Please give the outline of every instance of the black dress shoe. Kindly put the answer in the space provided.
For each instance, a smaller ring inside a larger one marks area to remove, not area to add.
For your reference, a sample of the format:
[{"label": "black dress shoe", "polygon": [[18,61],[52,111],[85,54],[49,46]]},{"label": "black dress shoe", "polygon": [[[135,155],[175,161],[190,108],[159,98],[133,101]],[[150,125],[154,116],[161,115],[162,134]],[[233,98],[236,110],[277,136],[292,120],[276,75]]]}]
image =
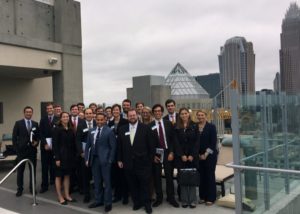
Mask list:
[{"label": "black dress shoe", "polygon": [[116,198],[113,198],[112,202],[115,203],[121,200],[122,199],[118,197],[114,197]]},{"label": "black dress shoe", "polygon": [[18,197],[22,196],[23,191],[19,190],[18,190],[16,194],[16,197]]},{"label": "black dress shoe", "polygon": [[176,208],[180,207],[179,206],[178,202],[174,199],[173,200],[169,200],[169,204]]},{"label": "black dress shoe", "polygon": [[134,211],[139,210],[142,206],[138,204],[134,204],[133,207],[133,209]]},{"label": "black dress shoe", "polygon": [[193,209],[194,208],[196,208],[196,205],[195,204],[192,204],[188,206]]},{"label": "black dress shoe", "polygon": [[90,202],[90,196],[88,195],[86,195],[83,200],[84,203],[86,203]]},{"label": "black dress shoe", "polygon": [[156,200],[152,205],[152,207],[157,207],[162,204],[162,201],[160,200]]},{"label": "black dress shoe", "polygon": [[99,207],[105,205],[103,203],[99,203],[95,202],[91,204],[87,207],[90,208],[94,208]]},{"label": "black dress shoe", "polygon": [[151,206],[145,206],[145,210],[147,214],[151,214],[152,213],[152,209]]},{"label": "black dress shoe", "polygon": [[122,203],[123,205],[127,205],[129,203],[128,198],[123,198]]},{"label": "black dress shoe", "polygon": [[47,192],[49,190],[45,188],[41,188],[39,192],[40,193],[42,194],[43,193]]},{"label": "black dress shoe", "polygon": [[189,206],[187,204],[183,204],[182,207],[183,208],[187,208]]},{"label": "black dress shoe", "polygon": [[112,205],[106,205],[104,210],[106,211],[104,212],[108,212],[112,210]]}]

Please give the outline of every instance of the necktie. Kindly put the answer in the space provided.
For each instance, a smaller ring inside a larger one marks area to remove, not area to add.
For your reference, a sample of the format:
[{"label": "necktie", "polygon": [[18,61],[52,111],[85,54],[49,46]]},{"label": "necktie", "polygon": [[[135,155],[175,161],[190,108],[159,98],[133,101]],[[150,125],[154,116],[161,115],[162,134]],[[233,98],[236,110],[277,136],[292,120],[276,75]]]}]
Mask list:
[{"label": "necktie", "polygon": [[96,145],[96,141],[99,140],[100,136],[101,128],[99,127],[97,129],[98,131],[94,142],[95,142]]},{"label": "necktie", "polygon": [[134,138],[135,134],[135,128],[136,127],[132,126],[130,132],[130,137],[131,145],[133,145]]},{"label": "necktie", "polygon": [[171,122],[174,126],[175,122],[175,119],[173,113],[171,116]]},{"label": "necktie", "polygon": [[53,124],[52,123],[52,117],[50,115],[48,118],[49,125]]},{"label": "necktie", "polygon": [[164,149],[166,148],[165,145],[165,143],[163,131],[162,127],[161,122],[158,122],[159,126],[159,135],[160,147]]},{"label": "necktie", "polygon": [[29,134],[31,130],[31,125],[30,120],[27,120],[27,130]]},{"label": "necktie", "polygon": [[88,129],[92,129],[92,123],[90,122],[88,122]]},{"label": "necktie", "polygon": [[77,128],[76,119],[76,117],[74,117],[73,120],[73,125],[75,129]]}]

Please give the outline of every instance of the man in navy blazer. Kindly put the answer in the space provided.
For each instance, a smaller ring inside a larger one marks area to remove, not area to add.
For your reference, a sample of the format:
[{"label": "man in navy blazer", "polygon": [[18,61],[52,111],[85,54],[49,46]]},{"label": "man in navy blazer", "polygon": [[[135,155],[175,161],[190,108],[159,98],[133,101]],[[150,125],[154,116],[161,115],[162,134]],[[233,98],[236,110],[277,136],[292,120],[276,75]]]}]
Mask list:
[{"label": "man in navy blazer", "polygon": [[[97,127],[89,131],[88,138],[85,150],[85,157],[86,165],[92,167],[92,171],[94,179],[95,202],[89,205],[89,208],[94,208],[100,206],[105,205],[105,212],[109,212],[112,208],[112,199],[111,176],[111,165],[114,160],[116,149],[116,140],[115,136],[113,132],[106,124],[106,116],[103,112],[96,115],[96,121]],[[106,187],[104,189],[103,183]]]},{"label": "man in navy blazer", "polygon": [[[13,144],[17,154],[17,163],[24,159],[28,159],[31,160],[34,166],[34,172],[36,168],[37,152],[37,147],[39,144],[39,130],[38,123],[32,120],[31,120],[33,113],[33,108],[29,106],[26,106],[23,111],[24,113],[24,118],[16,122],[13,129],[13,134],[12,138]],[[18,197],[22,196],[23,190],[23,178],[25,167],[25,162],[17,169],[17,185],[18,187],[16,195]],[[32,182],[31,169],[30,172],[30,191],[32,194]],[[35,176],[35,171],[34,174]]]}]

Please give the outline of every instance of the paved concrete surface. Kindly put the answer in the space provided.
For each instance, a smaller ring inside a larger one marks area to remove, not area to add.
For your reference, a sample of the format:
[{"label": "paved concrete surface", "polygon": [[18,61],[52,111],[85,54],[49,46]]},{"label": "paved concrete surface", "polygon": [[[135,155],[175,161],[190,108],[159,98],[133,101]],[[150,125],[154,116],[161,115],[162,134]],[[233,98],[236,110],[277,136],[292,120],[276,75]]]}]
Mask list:
[{"label": "paved concrete surface", "polygon": [[[16,173],[13,173],[0,188],[0,213],[2,214],[6,213],[39,214],[79,214],[87,213],[94,214],[104,213],[104,208],[100,207],[93,209],[89,209],[87,204],[82,203],[83,196],[73,192],[72,197],[79,201],[75,203],[70,203],[66,206],[60,205],[57,200],[55,189],[53,185],[49,187],[49,191],[43,194],[38,194],[37,197],[38,206],[32,206],[32,196],[29,192],[29,171],[27,166],[24,177],[24,189],[23,196],[19,198],[15,198],[16,188]],[[233,214],[234,210],[225,208],[215,205],[208,207],[202,204],[197,206],[195,209],[185,208],[172,208],[166,201],[159,207],[153,209],[153,213],[166,213],[179,214],[184,213],[189,214],[189,213],[224,214]],[[131,204],[125,206],[120,203],[115,203],[111,212],[111,214],[128,214],[137,213],[135,214],[146,213],[142,209],[138,211],[132,211]],[[0,162],[0,179],[2,179],[9,170],[12,169],[12,164]],[[40,162],[38,159],[37,174],[37,191],[39,191],[41,178],[40,169]]]}]

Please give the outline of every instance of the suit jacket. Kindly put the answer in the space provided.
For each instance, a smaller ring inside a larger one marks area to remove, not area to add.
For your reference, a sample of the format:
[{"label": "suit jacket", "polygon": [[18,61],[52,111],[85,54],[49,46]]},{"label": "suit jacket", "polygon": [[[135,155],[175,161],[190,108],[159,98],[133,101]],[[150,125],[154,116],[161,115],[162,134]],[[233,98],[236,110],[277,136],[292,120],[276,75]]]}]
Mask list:
[{"label": "suit jacket", "polygon": [[[175,141],[174,134],[175,136],[174,130],[172,124],[169,120],[163,120],[164,130],[165,130],[166,142],[168,148],[167,150],[167,154],[169,154],[171,152],[175,153],[174,152],[175,149],[174,148]],[[155,120],[149,124],[149,128],[150,127],[154,142],[154,146],[157,148],[160,148],[160,142],[158,132],[158,128],[160,127],[156,127],[156,125]]]},{"label": "suit jacket", "polygon": [[57,161],[61,161],[61,167],[64,169],[72,169],[76,167],[76,158],[77,150],[75,141],[75,134],[73,129],[72,128],[66,129],[61,125],[57,125],[53,130],[53,135],[52,142],[54,158]]},{"label": "suit jacket", "polygon": [[[18,157],[24,157],[27,155],[32,154],[37,152],[37,148],[33,146],[31,142],[30,141],[30,134],[27,129],[25,119],[21,119],[21,120],[15,122],[14,129],[13,127],[13,132],[12,141]],[[34,133],[33,134],[33,140],[39,142],[40,137],[38,123],[32,120],[31,121],[31,128],[30,132]]]},{"label": "suit jacket", "polygon": [[[199,143],[197,140],[197,129],[196,124],[192,123],[185,129],[181,128],[175,128],[175,135],[177,139],[176,154],[178,156],[178,160],[179,160],[177,164],[178,168],[194,167],[198,167],[199,155],[198,150],[199,152]],[[192,164],[186,164],[187,162],[185,163],[181,161],[181,156],[183,156],[184,155],[189,156],[193,156],[193,159]]]},{"label": "suit jacket", "polygon": [[[80,120],[80,122],[77,127],[76,136],[76,145],[77,147],[78,155],[81,155],[84,151],[82,149],[83,143],[87,143],[88,136],[89,130],[87,125],[86,120]],[[93,118],[92,122],[93,124],[93,128],[97,127],[96,122]]]},{"label": "suit jacket", "polygon": [[73,124],[72,116],[70,114],[70,118],[69,121],[71,125],[75,131],[76,134],[78,126],[78,125],[84,122],[85,120],[82,119],[78,117],[77,123],[75,128]]},{"label": "suit jacket", "polygon": [[154,156],[154,147],[153,138],[151,133],[151,129],[146,125],[139,122],[138,123],[133,143],[133,145],[131,145],[129,130],[129,124],[122,126],[119,131],[118,136],[118,155],[117,160],[123,162],[124,169],[138,169],[151,168],[152,161]]},{"label": "suit jacket", "polygon": [[126,125],[128,124],[128,120],[121,117],[120,116],[120,120],[118,124],[117,128],[115,127],[114,120],[109,121],[108,125],[114,132],[116,136],[117,137],[120,127],[124,126],[122,125]]},{"label": "suit jacket", "polygon": [[44,116],[46,117],[41,118],[39,126],[40,130],[40,135],[41,143],[40,148],[41,150],[45,150],[44,147],[47,142],[46,143],[46,138],[52,138],[53,132],[53,128],[57,123],[59,120],[59,118],[55,116],[54,115],[51,123],[49,123],[49,121],[48,116]]},{"label": "suit jacket", "polygon": [[93,155],[95,151],[100,160],[100,164],[103,165],[109,164],[113,163],[115,155],[116,149],[116,139],[114,134],[112,130],[106,125],[102,127],[102,132],[101,130],[99,141],[95,142],[100,144],[98,146],[94,145],[94,140],[96,132],[97,127],[96,127],[89,131],[88,135],[86,148],[85,151],[85,160],[89,162],[91,166],[93,163]]},{"label": "suit jacket", "polygon": [[[170,121],[169,116],[169,114],[166,115],[162,118],[165,120],[166,120]],[[179,115],[178,113],[175,113],[176,117],[175,115],[176,121],[177,123]],[[175,126],[176,122],[175,124],[172,125]]]}]

